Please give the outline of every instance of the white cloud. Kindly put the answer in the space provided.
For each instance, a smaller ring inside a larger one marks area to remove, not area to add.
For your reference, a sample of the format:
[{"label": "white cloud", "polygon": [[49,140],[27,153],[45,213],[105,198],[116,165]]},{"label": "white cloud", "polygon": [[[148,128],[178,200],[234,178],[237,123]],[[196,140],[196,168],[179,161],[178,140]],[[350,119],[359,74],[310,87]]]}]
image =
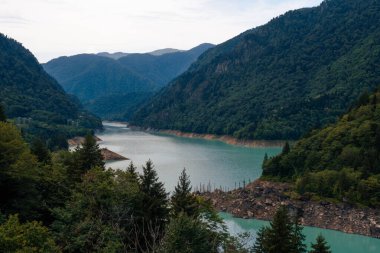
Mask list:
[{"label": "white cloud", "polygon": [[246,30],[263,24],[287,10],[318,5],[323,0],[0,0],[0,31],[20,41],[36,55],[41,62],[62,55],[68,55],[85,52],[113,51],[136,52],[143,52],[166,47],[173,47],[183,49],[187,49],[204,42],[220,43]]}]

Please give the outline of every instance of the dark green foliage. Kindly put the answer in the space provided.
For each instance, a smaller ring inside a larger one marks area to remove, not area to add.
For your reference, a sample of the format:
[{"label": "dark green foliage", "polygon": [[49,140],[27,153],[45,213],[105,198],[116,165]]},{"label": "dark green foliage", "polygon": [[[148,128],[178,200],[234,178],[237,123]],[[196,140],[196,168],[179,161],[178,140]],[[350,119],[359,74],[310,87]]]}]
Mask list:
[{"label": "dark green foliage", "polygon": [[290,146],[288,142],[286,142],[282,150],[282,154],[284,154],[284,155],[290,152]]},{"label": "dark green foliage", "polygon": [[136,125],[161,129],[173,129],[189,132],[228,135],[243,139],[297,139],[310,130],[333,122],[366,90],[370,91],[380,83],[380,26],[377,25],[380,18],[380,6],[377,0],[331,0],[323,2],[319,7],[291,11],[273,20],[265,25],[248,31],[206,52],[191,66],[189,70],[177,78],[167,87],[162,90],[137,111],[130,122]]},{"label": "dark green foliage", "polygon": [[37,210],[39,209],[41,196],[37,189],[39,175],[39,171],[35,157],[31,153],[27,145],[21,137],[19,130],[13,125],[9,123],[0,122],[0,210],[6,215],[18,212],[23,219],[28,218],[39,218],[39,214]]},{"label": "dark green foliage", "polygon": [[46,71],[58,80],[62,86],[68,93],[76,95],[81,101],[87,109],[103,118],[110,119],[126,120],[135,109],[135,107],[146,100],[156,91],[167,84],[172,79],[185,71],[198,57],[201,54],[212,46],[211,44],[203,44],[188,51],[165,54],[157,56],[149,54],[130,54],[117,60],[101,56],[85,54],[68,57],[61,57],[50,61],[43,65]]},{"label": "dark green foliage", "polygon": [[46,145],[41,139],[37,138],[36,138],[32,141],[31,145],[30,150],[31,148],[31,153],[36,156],[38,161],[45,164],[50,162],[51,160],[51,156],[49,151]]},{"label": "dark green foliage", "polygon": [[147,226],[153,226],[154,229],[158,228],[159,230],[163,230],[168,219],[168,215],[169,211],[168,206],[168,195],[165,190],[164,186],[162,182],[158,181],[157,173],[152,162],[149,160],[143,168],[143,173],[140,177],[140,188],[143,195],[143,205],[142,210],[144,210],[143,223]]},{"label": "dark green foliage", "polygon": [[269,235],[269,228],[267,227],[261,227],[258,231],[254,246],[253,247],[253,252],[256,253],[266,253],[268,248],[269,248],[269,245],[267,245],[266,237],[267,239]]},{"label": "dark green foliage", "polygon": [[362,95],[356,107],[352,109],[340,118],[338,122],[322,129],[315,130],[294,144],[290,151],[270,159],[263,166],[263,177],[278,177],[282,179],[295,181],[298,192],[302,194],[313,193],[320,196],[359,203],[376,207],[380,205],[380,111],[378,97],[380,92],[378,91],[370,95]]},{"label": "dark green foliage", "polygon": [[127,171],[136,182],[138,182],[139,178],[139,176],[136,170],[137,169],[136,166],[135,167],[133,163],[132,160],[127,168]]},{"label": "dark green foliage", "polygon": [[293,221],[285,207],[280,207],[277,211],[269,227],[265,227],[261,228],[258,232],[257,237],[255,244],[253,248],[253,252],[258,253],[279,253],[277,252],[286,253],[306,253],[306,246],[304,243],[305,237],[302,233],[302,228],[299,224],[299,221],[296,219]]},{"label": "dark green foliage", "polygon": [[129,218],[133,213],[134,207],[132,205],[138,197],[139,192],[137,183],[132,184],[129,179],[129,175],[119,171],[117,173],[110,171],[105,171],[101,168],[92,168],[83,176],[83,180],[78,187],[76,191],[66,203],[64,207],[55,209],[54,212],[56,219],[52,226],[59,244],[63,248],[65,252],[123,252],[126,247],[128,231],[133,228],[133,221]]},{"label": "dark green foliage", "polygon": [[318,235],[318,237],[316,239],[316,243],[311,245],[312,249],[309,253],[331,253],[330,248],[327,244],[324,237],[322,235]]},{"label": "dark green foliage", "polygon": [[218,237],[218,233],[215,231],[210,231],[208,227],[204,223],[197,219],[190,217],[183,213],[180,213],[176,218],[172,219],[170,223],[167,228],[166,233],[161,246],[160,252],[165,253],[174,253],[178,252],[185,253],[215,253],[219,252],[217,247],[222,246],[221,241]]},{"label": "dark green foliage", "polygon": [[305,236],[302,232],[303,228],[300,224],[299,217],[296,217],[294,222],[293,227],[291,241],[292,248],[291,252],[298,253],[306,253],[306,245],[304,242],[306,237]]},{"label": "dark green foliage", "polygon": [[134,93],[122,94],[115,94],[101,97],[84,102],[84,107],[90,111],[94,113],[103,119],[108,120],[118,120],[123,121],[128,120],[135,110],[136,111],[139,106],[153,96],[154,92],[132,92]]},{"label": "dark green foliage", "polygon": [[[19,43],[1,34],[0,35],[0,94],[1,102],[5,107],[5,113],[9,119],[14,121],[18,126],[22,128],[28,141],[32,141],[33,135],[49,142],[53,142],[55,136],[62,135],[66,138],[71,136],[83,134],[90,129],[101,128],[101,121],[97,118],[82,109],[78,101],[66,94],[56,81],[47,74],[39,64],[33,55]],[[55,146],[53,143],[50,145]]]},{"label": "dark green foliage", "polygon": [[77,147],[75,152],[76,154],[76,162],[78,171],[77,175],[80,179],[80,176],[84,174],[89,170],[96,167],[103,168],[104,170],[104,163],[100,148],[95,139],[93,135],[89,134],[87,134],[85,138],[85,140],[82,146],[83,147]]},{"label": "dark green foliage", "polygon": [[[240,245],[227,234],[225,226],[209,202],[199,197],[190,199],[197,204],[189,209],[189,201],[175,200],[177,210],[191,211],[194,215],[188,216],[182,212],[169,222],[170,207],[166,193],[150,160],[143,168],[143,174],[139,176],[133,163],[124,171],[105,170],[101,161],[99,150],[92,136],[88,135],[82,148],[78,148],[73,152],[62,150],[52,153],[50,162],[37,162],[37,158],[32,155],[28,146],[21,137],[19,130],[11,123],[0,122],[0,251],[14,252],[84,252],[156,252],[160,249],[164,252],[170,252],[174,249],[179,249],[177,243],[190,242],[192,245],[184,245],[187,252],[215,252],[221,247],[227,252],[243,252]],[[191,194],[187,175],[183,171],[176,194],[186,196]],[[33,151],[45,159],[45,149],[38,140]],[[24,223],[19,223],[16,212]],[[40,223],[32,220],[41,220],[46,227]]]},{"label": "dark green foliage", "polygon": [[5,122],[6,120],[6,116],[2,105],[1,104],[0,102],[0,121]]},{"label": "dark green foliage", "polygon": [[171,198],[172,211],[174,216],[178,216],[180,213],[184,213],[186,215],[191,217],[194,216],[198,215],[199,213],[198,214],[199,209],[197,201],[195,197],[191,192],[191,183],[185,169],[184,169],[181,174],[179,178],[179,181],[177,185]]},{"label": "dark green foliage", "polygon": [[53,253],[57,253],[61,252],[55,243],[53,238],[48,228],[43,226],[41,223],[35,221],[21,224],[17,215],[11,215],[5,222],[4,224],[0,224],[0,246],[1,252],[36,252]]}]

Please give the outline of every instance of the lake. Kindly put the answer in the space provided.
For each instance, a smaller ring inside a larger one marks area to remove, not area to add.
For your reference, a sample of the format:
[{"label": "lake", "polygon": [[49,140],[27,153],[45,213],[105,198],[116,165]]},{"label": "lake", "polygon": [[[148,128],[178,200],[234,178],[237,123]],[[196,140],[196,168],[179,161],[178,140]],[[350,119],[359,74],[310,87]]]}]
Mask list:
[{"label": "lake", "polygon": [[[158,175],[168,191],[172,191],[177,182],[182,169],[186,168],[195,189],[199,189],[199,185],[214,188],[232,189],[237,186],[241,185],[257,178],[261,175],[261,165],[266,152],[270,157],[281,152],[281,147],[249,148],[229,145],[219,141],[212,141],[200,139],[194,139],[163,135],[157,135],[128,129],[124,124],[104,122],[105,131],[96,135],[103,140],[100,145],[131,159],[141,172],[141,166],[150,158],[155,165]],[[309,227],[305,227],[304,232],[308,246],[313,241],[319,233],[324,234],[334,253],[380,253],[380,240],[364,236],[348,234],[336,231]],[[221,213],[231,233],[252,232],[253,234],[262,226],[269,222],[252,219],[244,219],[234,218],[229,214]],[[107,162],[108,167],[124,169],[129,165],[130,161]]]},{"label": "lake", "polygon": [[[105,147],[132,160],[141,173],[141,167],[148,159],[152,160],[154,164],[161,181],[163,181],[167,190],[172,191],[177,182],[181,172],[185,167],[195,190],[200,185],[205,186],[210,185],[212,189],[216,188],[231,189],[237,186],[241,185],[259,177],[261,174],[261,165],[266,152],[270,157],[281,152],[281,147],[255,148],[251,148],[229,145],[219,141],[212,141],[201,139],[195,139],[163,135],[155,135],[139,131],[133,131],[125,127],[124,124],[104,122],[105,131],[96,135],[103,140],[100,144],[101,147]],[[124,169],[129,165],[130,161],[117,161],[106,163],[108,167]]]}]

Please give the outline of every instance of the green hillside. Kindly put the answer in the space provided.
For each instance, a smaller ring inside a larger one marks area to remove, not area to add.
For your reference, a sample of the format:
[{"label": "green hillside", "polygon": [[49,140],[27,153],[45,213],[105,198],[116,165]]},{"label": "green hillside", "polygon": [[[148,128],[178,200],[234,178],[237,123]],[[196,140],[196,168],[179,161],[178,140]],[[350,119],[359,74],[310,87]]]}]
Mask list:
[{"label": "green hillside", "polygon": [[275,178],[295,181],[299,192],[303,194],[308,192],[325,197],[337,198],[341,200],[347,200],[373,206],[380,206],[380,90],[369,96],[365,93],[354,108],[340,118],[338,122],[322,129],[313,131],[297,142],[290,149],[285,148],[281,154],[264,162],[263,169],[263,176],[269,178]]},{"label": "green hillside", "polygon": [[[132,109],[150,97],[152,92],[155,92],[165,85],[171,80],[186,70],[198,57],[201,54],[212,46],[211,44],[202,44],[187,51],[176,52],[159,55],[153,55],[149,53],[143,54],[127,54],[123,57],[115,59],[98,55],[84,54],[67,57],[60,57],[50,61],[43,65],[47,72],[59,81],[65,91],[78,97],[86,108],[92,112],[106,119],[123,119],[132,113]],[[132,94],[139,94],[138,98],[134,98]],[[126,105],[124,109],[119,105]]]},{"label": "green hillside", "polygon": [[83,110],[79,102],[74,98],[66,94],[57,82],[47,74],[39,64],[33,55],[19,43],[11,39],[0,33],[0,102],[5,109],[5,114],[18,125],[23,128],[26,138],[29,139],[33,136],[38,136],[49,142],[52,146],[59,145],[57,138],[62,142],[67,137],[79,134],[83,134],[92,129],[101,128],[101,123],[99,119],[87,112]]},{"label": "green hillside", "polygon": [[291,11],[271,21],[267,24],[248,31],[206,52],[185,72],[143,106],[134,116],[131,121],[136,125],[164,129],[173,129],[189,132],[229,135],[243,139],[297,139],[309,130],[335,121],[364,91],[373,89],[380,81],[380,6],[377,0],[329,0],[316,7]]}]

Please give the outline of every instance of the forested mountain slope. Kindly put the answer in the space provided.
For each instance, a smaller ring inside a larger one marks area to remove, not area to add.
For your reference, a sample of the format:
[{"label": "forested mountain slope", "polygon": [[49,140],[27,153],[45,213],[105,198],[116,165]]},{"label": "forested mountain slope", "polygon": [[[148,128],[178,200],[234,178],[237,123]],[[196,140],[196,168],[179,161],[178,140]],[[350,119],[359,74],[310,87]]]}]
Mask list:
[{"label": "forested mountain slope", "polygon": [[345,199],[373,206],[380,206],[380,90],[370,95],[363,94],[355,107],[341,117],[338,122],[322,129],[313,131],[297,142],[290,148],[286,146],[280,155],[264,161],[263,168],[264,177],[276,178],[295,181],[300,193],[311,193],[326,197],[337,198],[341,200]]},{"label": "forested mountain slope", "polygon": [[[50,61],[43,65],[46,71],[58,80],[61,85],[68,93],[76,95],[79,98],[86,108],[104,118],[111,119],[122,119],[131,113],[129,109],[150,97],[152,93],[164,86],[171,80],[183,72],[206,50],[214,45],[208,44],[201,44],[195,48],[185,51],[154,55],[149,53],[143,54],[128,54],[125,56],[117,59],[113,59],[97,55],[87,54],[78,55],[67,57],[60,57]],[[125,102],[124,99],[130,99],[132,94],[138,94],[138,99],[133,99]],[[116,104],[128,105],[122,110],[119,105],[114,109]]]},{"label": "forested mountain slope", "polygon": [[249,30],[230,40],[209,50],[194,63],[191,68],[172,82],[139,110],[132,119],[132,124],[162,129],[174,129],[187,132],[225,134],[244,139],[295,139],[312,129],[335,121],[364,91],[373,89],[380,81],[380,2],[375,0],[327,0],[317,7],[291,11],[271,21],[266,25]]},{"label": "forested mountain slope", "polygon": [[27,136],[36,135],[46,140],[53,142],[57,136],[62,137],[64,142],[66,137],[82,133],[83,134],[89,130],[102,127],[99,119],[83,110],[79,102],[74,98],[66,94],[59,84],[45,72],[32,54],[19,43],[11,39],[0,33],[0,102],[5,109],[5,113],[7,117],[15,121],[18,125],[23,127]]}]

